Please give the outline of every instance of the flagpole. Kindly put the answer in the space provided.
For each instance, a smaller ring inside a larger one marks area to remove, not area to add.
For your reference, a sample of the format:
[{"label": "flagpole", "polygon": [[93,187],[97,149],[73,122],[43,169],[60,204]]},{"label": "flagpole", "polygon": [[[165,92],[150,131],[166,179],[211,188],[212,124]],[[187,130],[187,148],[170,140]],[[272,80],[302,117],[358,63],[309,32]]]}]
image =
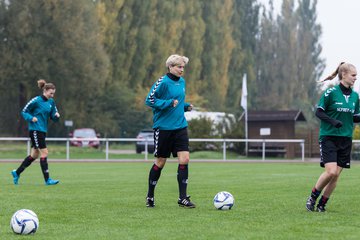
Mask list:
[{"label": "flagpole", "polygon": [[247,79],[246,72],[243,77],[242,87],[242,91],[241,106],[243,107],[245,114],[245,140],[246,138],[245,145],[245,153],[247,157],[248,155],[248,119],[247,101]]},{"label": "flagpole", "polygon": [[246,138],[245,147],[245,153],[247,157],[248,155],[248,140],[247,142],[248,136],[248,112],[246,108],[245,113],[245,140]]}]

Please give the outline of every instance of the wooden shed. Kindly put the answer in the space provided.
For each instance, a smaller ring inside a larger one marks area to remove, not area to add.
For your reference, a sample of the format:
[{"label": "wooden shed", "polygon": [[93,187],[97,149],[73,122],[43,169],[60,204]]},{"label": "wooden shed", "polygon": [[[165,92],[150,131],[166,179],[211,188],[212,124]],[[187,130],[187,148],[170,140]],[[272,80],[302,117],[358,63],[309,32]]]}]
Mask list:
[{"label": "wooden shed", "polygon": [[[306,120],[303,114],[300,110],[291,110],[287,111],[248,111],[248,139],[295,139],[295,126],[296,122],[301,121],[306,121]],[[295,158],[295,143],[266,143],[266,154],[277,155],[282,155],[288,158]],[[261,154],[262,150],[262,143],[249,143],[248,147],[248,151],[249,155],[257,155]]]}]

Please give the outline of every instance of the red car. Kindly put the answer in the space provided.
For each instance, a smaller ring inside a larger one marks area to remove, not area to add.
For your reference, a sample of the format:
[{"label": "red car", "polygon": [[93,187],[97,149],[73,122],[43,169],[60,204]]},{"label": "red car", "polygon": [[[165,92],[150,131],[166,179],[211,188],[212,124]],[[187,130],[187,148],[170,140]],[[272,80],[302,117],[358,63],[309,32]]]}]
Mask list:
[{"label": "red car", "polygon": [[87,147],[91,147],[98,148],[100,145],[99,137],[100,135],[96,133],[94,129],[90,128],[82,128],[80,129],[75,129],[72,134],[71,132],[70,135],[71,139],[70,140],[70,146]]}]

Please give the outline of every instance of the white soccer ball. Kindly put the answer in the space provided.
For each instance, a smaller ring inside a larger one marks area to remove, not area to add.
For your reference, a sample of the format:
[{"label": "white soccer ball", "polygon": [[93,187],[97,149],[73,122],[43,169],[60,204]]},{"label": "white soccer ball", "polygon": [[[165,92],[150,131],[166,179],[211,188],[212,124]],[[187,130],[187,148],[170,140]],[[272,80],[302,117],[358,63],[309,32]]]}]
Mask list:
[{"label": "white soccer ball", "polygon": [[39,221],[37,215],[31,210],[26,209],[22,209],[17,211],[16,211],[11,218],[10,225],[10,226],[14,233],[23,235],[30,234],[34,234],[37,230],[39,226]]},{"label": "white soccer ball", "polygon": [[213,200],[213,203],[216,209],[217,208],[219,210],[229,210],[233,207],[235,199],[231,193],[225,191],[221,191],[216,194]]}]

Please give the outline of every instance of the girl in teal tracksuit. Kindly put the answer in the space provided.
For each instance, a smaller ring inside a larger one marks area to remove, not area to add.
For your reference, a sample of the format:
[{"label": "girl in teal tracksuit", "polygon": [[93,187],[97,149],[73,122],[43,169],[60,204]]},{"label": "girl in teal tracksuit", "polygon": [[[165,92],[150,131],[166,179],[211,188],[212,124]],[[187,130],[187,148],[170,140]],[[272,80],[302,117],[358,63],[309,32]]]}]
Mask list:
[{"label": "girl in teal tracksuit", "polygon": [[48,165],[47,161],[48,151],[45,141],[49,118],[56,122],[57,122],[60,116],[56,107],[55,101],[53,99],[56,90],[54,84],[48,83],[44,80],[38,80],[38,87],[43,90],[43,94],[34,98],[29,101],[23,109],[21,113],[23,117],[28,123],[29,135],[31,142],[31,154],[25,158],[21,164],[18,169],[12,171],[13,181],[17,185],[21,173],[36,159],[40,156],[40,164],[44,177],[46,185],[53,185],[57,184],[60,180],[54,180],[49,177]]},{"label": "girl in teal tracksuit", "polygon": [[177,176],[179,191],[178,205],[182,207],[191,208],[195,208],[195,204],[190,201],[190,196],[187,195],[188,172],[189,152],[189,140],[187,130],[188,125],[183,112],[192,110],[192,105],[185,102],[186,85],[185,81],[182,77],[185,66],[189,60],[186,56],[172,55],[166,60],[166,66],[168,69],[168,73],[157,80],[151,89],[145,101],[146,105],[152,108],[153,112],[154,143],[155,147],[154,154],[156,158],[154,163],[150,170],[148,186],[148,193],[146,199],[146,207],[155,207],[154,192],[157,182],[160,177],[161,171],[165,165],[167,159],[172,153],[174,157],[177,157],[179,162]]}]

